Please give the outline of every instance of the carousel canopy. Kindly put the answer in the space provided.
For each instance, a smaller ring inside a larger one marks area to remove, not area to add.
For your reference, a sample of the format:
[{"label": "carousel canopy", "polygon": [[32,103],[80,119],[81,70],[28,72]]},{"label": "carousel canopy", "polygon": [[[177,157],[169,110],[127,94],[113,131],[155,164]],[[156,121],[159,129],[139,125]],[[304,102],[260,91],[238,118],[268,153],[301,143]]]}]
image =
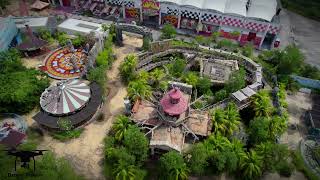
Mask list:
[{"label": "carousel canopy", "polygon": [[41,10],[49,6],[49,3],[38,0],[36,0],[31,6],[32,10],[33,9]]},{"label": "carousel canopy", "polygon": [[90,98],[90,87],[80,80],[74,79],[75,80],[70,80],[62,82],[58,82],[56,86],[52,86],[45,90],[42,94],[40,100],[40,104],[43,110],[51,114],[56,115],[63,115],[71,113],[76,111],[80,109],[86,105]]},{"label": "carousel canopy", "polygon": [[186,99],[182,96],[182,92],[177,88],[173,88],[175,89],[171,89],[160,101],[161,106],[162,106],[164,112],[172,116],[179,115],[186,111],[188,107],[188,103]]}]

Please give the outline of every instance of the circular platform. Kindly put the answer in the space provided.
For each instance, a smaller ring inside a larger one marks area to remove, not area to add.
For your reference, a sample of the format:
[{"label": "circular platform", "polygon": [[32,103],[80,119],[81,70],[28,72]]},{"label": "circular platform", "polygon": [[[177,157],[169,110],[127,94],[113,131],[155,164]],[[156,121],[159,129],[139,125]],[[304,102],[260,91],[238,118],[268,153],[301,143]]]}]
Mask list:
[{"label": "circular platform", "polygon": [[[83,49],[75,49],[75,53],[73,53],[68,49],[70,48],[59,48],[48,55],[44,61],[43,65],[44,65],[46,73],[51,77],[57,79],[70,79],[77,78],[81,76],[81,73],[84,69],[85,64],[87,60],[87,56],[86,55],[82,50]],[[74,57],[74,64],[72,61],[72,57]]]}]

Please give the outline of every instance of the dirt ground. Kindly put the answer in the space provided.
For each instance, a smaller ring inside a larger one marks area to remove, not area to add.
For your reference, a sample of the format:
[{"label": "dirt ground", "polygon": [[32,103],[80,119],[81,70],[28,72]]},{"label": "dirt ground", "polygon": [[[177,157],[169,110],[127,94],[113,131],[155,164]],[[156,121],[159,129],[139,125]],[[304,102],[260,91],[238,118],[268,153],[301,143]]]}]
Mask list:
[{"label": "dirt ground", "polygon": [[[297,92],[296,94],[291,95],[287,95],[286,99],[288,104],[289,122],[289,126],[287,132],[283,134],[283,135],[280,140],[280,143],[286,144],[288,145],[290,149],[297,149],[299,145],[300,140],[307,134],[307,129],[304,122],[303,117],[304,113],[309,109],[312,107],[312,100],[310,95],[301,92]],[[291,125],[295,127],[297,128],[292,128],[290,127]]]},{"label": "dirt ground", "polygon": [[[116,54],[117,58],[112,67],[107,73],[108,80],[107,87],[109,91],[105,101],[105,103],[103,111],[105,115],[104,117],[104,121],[100,122],[94,122],[86,126],[84,131],[79,138],[71,140],[67,142],[61,142],[54,139],[46,133],[40,145],[39,149],[48,149],[54,152],[58,157],[65,157],[80,174],[83,175],[88,179],[104,179],[102,172],[103,164],[103,140],[111,127],[116,115],[120,114],[124,111],[123,98],[127,95],[126,88],[121,82],[118,68],[126,55],[137,51],[137,48],[142,46],[142,39],[135,37],[131,37],[124,35],[124,47],[115,47],[114,52]],[[34,109],[30,114],[25,116],[30,126],[35,123],[31,118],[38,111]]]}]

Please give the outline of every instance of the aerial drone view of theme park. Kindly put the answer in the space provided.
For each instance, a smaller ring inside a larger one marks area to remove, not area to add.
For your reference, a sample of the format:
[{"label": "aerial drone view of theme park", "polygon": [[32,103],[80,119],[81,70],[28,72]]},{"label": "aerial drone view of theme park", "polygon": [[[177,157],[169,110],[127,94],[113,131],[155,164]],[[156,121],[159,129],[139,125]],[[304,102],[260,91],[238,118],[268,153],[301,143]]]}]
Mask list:
[{"label": "aerial drone view of theme park", "polygon": [[168,179],[320,179],[320,151],[319,86],[320,72],[317,67],[309,64],[296,42],[283,39],[285,28],[279,20],[282,13],[286,13],[280,1],[244,0],[185,0],[95,0],[85,1],[81,0],[43,1],[38,0],[0,1],[0,172],[0,179],[16,178],[29,179],[115,179],[119,180]]}]

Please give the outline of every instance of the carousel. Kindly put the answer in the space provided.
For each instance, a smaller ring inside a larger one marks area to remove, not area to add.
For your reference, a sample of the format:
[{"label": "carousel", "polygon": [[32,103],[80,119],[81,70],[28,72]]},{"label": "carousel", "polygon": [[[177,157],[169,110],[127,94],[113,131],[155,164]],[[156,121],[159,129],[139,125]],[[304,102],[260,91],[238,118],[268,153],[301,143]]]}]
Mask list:
[{"label": "carousel", "polygon": [[174,150],[181,152],[187,143],[196,141],[203,137],[210,135],[212,126],[208,111],[201,111],[190,108],[190,102],[191,96],[190,85],[180,83],[172,86],[170,90],[155,101],[139,100],[135,102],[132,111],[131,119],[139,126],[143,129],[147,130],[146,134],[150,139],[150,146],[152,154],[163,151]]},{"label": "carousel", "polygon": [[27,125],[24,119],[20,116],[15,114],[7,113],[5,114],[0,114],[0,144],[2,144],[8,147],[14,148],[20,144],[25,140],[26,136]]},{"label": "carousel", "polygon": [[49,76],[55,79],[61,79],[61,80],[78,78],[85,74],[86,73],[86,69],[87,59],[89,48],[89,47],[88,43],[84,49],[80,48],[76,49],[69,40],[66,47],[62,47],[57,49],[48,55],[45,59],[42,66],[40,66],[40,69],[47,73]]},{"label": "carousel", "polygon": [[42,127],[45,127],[49,129],[59,129],[57,122],[60,118],[65,117],[69,119],[73,127],[77,127],[82,125],[91,119],[99,108],[102,102],[102,93],[100,87],[95,83],[91,83],[87,82],[77,79],[67,80],[61,81],[50,87],[45,90],[42,94],[40,98],[41,111],[36,115],[32,118]]}]

